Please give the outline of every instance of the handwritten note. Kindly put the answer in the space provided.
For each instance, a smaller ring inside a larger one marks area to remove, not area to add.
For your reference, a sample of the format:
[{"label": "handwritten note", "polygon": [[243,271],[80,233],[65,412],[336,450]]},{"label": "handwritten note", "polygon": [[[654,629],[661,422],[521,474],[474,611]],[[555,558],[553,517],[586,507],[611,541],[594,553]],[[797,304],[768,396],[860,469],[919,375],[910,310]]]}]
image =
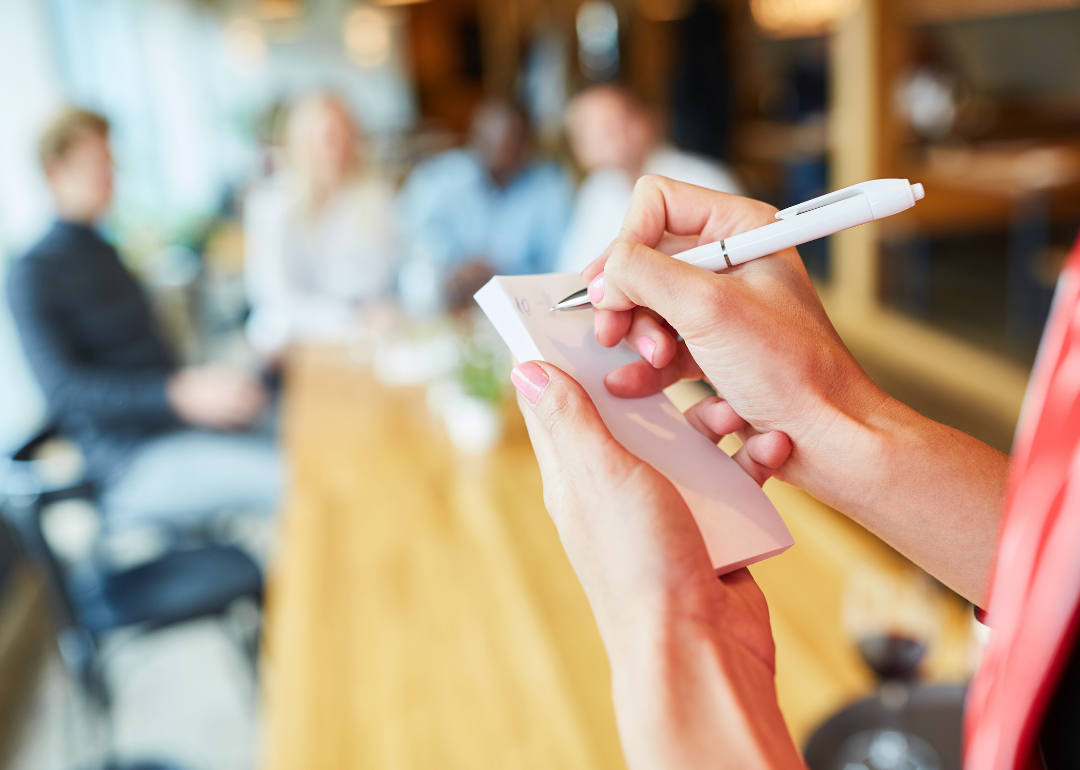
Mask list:
[{"label": "handwritten note", "polygon": [[582,280],[578,274],[552,274],[531,276],[495,277],[474,296],[518,360],[543,360],[558,367],[575,378],[589,394],[613,436],[636,456],[655,467],[674,483],[694,515],[718,575],[779,554],[794,544],[789,531],[768,498],[729,456],[693,428],[663,394],[640,399],[620,399],[611,395],[602,381],[606,373],[641,357],[625,343],[609,350],[595,342],[591,309],[548,312],[555,302],[581,288]]}]

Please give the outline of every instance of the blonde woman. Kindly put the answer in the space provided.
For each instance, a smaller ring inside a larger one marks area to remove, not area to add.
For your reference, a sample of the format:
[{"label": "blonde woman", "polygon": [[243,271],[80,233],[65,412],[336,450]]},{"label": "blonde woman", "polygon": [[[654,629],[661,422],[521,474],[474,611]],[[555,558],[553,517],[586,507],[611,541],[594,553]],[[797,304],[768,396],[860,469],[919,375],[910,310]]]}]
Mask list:
[{"label": "blonde woman", "polygon": [[395,256],[393,217],[394,189],[390,183],[366,172],[362,163],[363,137],[342,100],[327,93],[315,93],[299,99],[290,111],[286,132],[286,165],[282,172],[251,190],[245,206],[245,277],[252,310],[247,329],[250,342],[267,355],[277,355],[292,341],[341,339],[357,320],[357,312],[364,303],[387,295],[392,287]]}]

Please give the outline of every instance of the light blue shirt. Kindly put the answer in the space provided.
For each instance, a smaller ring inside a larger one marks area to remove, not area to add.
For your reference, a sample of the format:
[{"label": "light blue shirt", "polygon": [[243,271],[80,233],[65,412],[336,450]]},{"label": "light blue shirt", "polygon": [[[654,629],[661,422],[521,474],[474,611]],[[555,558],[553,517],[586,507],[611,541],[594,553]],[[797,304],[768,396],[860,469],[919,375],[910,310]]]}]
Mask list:
[{"label": "light blue shirt", "polygon": [[417,166],[406,181],[399,199],[398,212],[401,233],[408,242],[411,258],[425,261],[444,270],[471,258],[483,259],[493,266],[497,274],[519,274],[548,272],[553,269],[571,211],[573,191],[569,177],[558,164],[549,162],[529,165],[504,188],[497,187],[475,153],[469,150],[451,150],[432,157]]}]

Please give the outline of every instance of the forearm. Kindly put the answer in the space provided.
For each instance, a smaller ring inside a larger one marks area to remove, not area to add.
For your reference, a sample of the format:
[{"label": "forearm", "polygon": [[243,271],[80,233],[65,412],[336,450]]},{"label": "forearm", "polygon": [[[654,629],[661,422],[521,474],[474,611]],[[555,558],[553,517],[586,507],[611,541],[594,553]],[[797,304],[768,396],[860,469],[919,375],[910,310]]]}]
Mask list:
[{"label": "forearm", "polygon": [[33,260],[22,260],[12,270],[9,299],[27,361],[54,412],[87,415],[100,424],[165,423],[172,417],[165,396],[165,385],[170,372],[166,365],[137,368],[99,365],[87,360],[80,354],[75,335],[66,317],[54,307],[55,301],[50,288],[60,281],[60,271],[53,266]]},{"label": "forearm", "polygon": [[815,465],[829,464],[829,472],[816,474],[804,485],[814,496],[850,516],[947,585],[976,604],[984,602],[998,538],[1008,472],[1008,456],[967,435],[926,418],[893,399],[885,398],[860,420],[845,415],[837,420],[848,425],[835,431],[836,439]]},{"label": "forearm", "polygon": [[643,625],[635,632],[623,634],[619,642],[608,644],[613,683],[613,698],[626,761],[632,770],[696,768],[805,768],[778,708],[772,663],[749,654],[724,624],[697,619],[673,618]]},{"label": "forearm", "polygon": [[42,381],[51,406],[67,413],[79,413],[92,416],[99,424],[116,426],[134,424],[144,427],[167,424],[174,416],[166,395],[169,371],[164,369],[114,370],[98,367],[61,367]]},{"label": "forearm", "polygon": [[60,333],[46,334],[36,327],[32,331],[39,333],[24,335],[24,346],[31,369],[47,398],[51,410],[59,414],[78,414],[87,416],[100,425],[121,426],[135,424],[141,426],[166,424],[173,416],[166,397],[166,385],[171,372],[166,366],[120,367],[100,365],[81,360],[71,352],[67,339]]}]

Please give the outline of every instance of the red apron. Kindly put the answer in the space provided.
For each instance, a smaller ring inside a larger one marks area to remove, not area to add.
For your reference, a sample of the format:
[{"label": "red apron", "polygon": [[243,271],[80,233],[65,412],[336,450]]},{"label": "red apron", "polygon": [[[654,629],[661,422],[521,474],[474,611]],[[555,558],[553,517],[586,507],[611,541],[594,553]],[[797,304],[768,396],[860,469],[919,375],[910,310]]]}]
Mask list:
[{"label": "red apron", "polygon": [[992,636],[983,661],[970,689],[965,720],[965,770],[1025,770],[1042,767],[1035,742],[1054,687],[1072,652],[1080,603],[1080,240],[1065,265],[1030,382],[1014,446],[1012,471],[1002,531],[987,610]]}]

